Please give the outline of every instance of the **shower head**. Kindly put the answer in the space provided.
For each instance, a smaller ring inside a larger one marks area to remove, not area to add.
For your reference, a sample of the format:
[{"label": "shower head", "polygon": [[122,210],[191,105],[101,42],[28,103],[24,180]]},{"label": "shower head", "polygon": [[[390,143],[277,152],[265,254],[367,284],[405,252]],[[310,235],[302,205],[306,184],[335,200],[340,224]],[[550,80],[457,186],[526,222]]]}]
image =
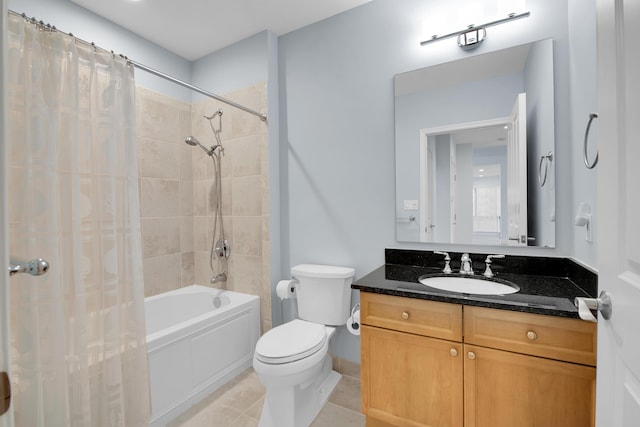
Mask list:
[{"label": "shower head", "polygon": [[199,144],[199,141],[193,136],[187,136],[185,140],[185,143],[189,144],[187,145],[195,146]]},{"label": "shower head", "polygon": [[209,149],[208,149],[200,143],[196,137],[192,136],[187,136],[185,140],[185,143],[191,146],[199,146],[207,155],[211,156],[215,148]]}]

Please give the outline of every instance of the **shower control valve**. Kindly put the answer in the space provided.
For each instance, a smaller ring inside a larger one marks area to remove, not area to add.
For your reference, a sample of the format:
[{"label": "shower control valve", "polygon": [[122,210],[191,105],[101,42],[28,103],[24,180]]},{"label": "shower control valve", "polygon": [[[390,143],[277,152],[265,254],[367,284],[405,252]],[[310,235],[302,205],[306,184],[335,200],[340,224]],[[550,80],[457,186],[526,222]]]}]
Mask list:
[{"label": "shower control valve", "polygon": [[225,239],[226,240],[219,240],[216,244],[214,251],[218,257],[223,258],[229,258],[229,257],[231,253],[231,246],[229,241]]}]

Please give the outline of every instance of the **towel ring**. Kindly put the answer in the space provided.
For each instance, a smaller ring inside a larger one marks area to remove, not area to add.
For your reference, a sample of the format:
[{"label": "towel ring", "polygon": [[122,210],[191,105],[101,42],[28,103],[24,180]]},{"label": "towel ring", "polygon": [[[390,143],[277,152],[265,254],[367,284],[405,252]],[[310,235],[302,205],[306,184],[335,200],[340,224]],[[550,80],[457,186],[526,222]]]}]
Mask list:
[{"label": "towel ring", "polygon": [[[545,155],[541,156],[539,167],[539,176],[538,176],[540,185],[542,188],[545,184],[548,176],[548,172],[550,165],[553,160],[553,154],[551,150]],[[544,176],[542,173],[542,168],[543,164],[545,165],[544,170]]]},{"label": "towel ring", "polygon": [[597,165],[598,161],[598,152],[596,152],[595,158],[593,162],[589,162],[587,153],[588,137],[590,129],[593,119],[598,118],[598,113],[589,113],[589,120],[586,128],[584,140],[584,160],[585,166],[589,169],[593,169]]}]

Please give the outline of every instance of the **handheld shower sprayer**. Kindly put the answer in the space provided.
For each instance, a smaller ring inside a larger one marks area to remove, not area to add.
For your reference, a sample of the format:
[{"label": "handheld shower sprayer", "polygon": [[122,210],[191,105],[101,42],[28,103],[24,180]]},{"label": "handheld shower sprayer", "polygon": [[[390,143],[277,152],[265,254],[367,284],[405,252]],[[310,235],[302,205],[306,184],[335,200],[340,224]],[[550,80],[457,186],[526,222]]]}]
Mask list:
[{"label": "handheld shower sprayer", "polygon": [[215,146],[210,149],[208,149],[203,145],[199,142],[197,138],[193,136],[187,136],[185,140],[185,143],[191,146],[199,146],[207,155],[211,156],[216,147]]}]

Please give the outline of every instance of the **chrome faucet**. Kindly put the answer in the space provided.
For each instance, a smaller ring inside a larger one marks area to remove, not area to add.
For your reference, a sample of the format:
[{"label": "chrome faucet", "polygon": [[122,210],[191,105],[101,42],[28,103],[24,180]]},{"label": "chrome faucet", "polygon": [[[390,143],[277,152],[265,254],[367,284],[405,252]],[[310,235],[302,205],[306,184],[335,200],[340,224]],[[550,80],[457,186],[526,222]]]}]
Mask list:
[{"label": "chrome faucet", "polygon": [[465,274],[472,275],[474,274],[472,266],[472,262],[470,257],[468,253],[464,253],[461,258],[460,274]]},{"label": "chrome faucet", "polygon": [[486,277],[490,278],[494,276],[494,274],[491,269],[492,259],[495,258],[505,258],[505,257],[504,253],[500,255],[488,255],[485,261],[486,267],[486,268],[483,274]]},{"label": "chrome faucet", "polygon": [[450,262],[451,258],[447,252],[435,251],[434,250],[434,254],[438,254],[443,255],[445,256],[444,260],[445,262],[445,266],[443,270],[444,275],[445,274],[449,274],[453,272],[450,266]]}]

